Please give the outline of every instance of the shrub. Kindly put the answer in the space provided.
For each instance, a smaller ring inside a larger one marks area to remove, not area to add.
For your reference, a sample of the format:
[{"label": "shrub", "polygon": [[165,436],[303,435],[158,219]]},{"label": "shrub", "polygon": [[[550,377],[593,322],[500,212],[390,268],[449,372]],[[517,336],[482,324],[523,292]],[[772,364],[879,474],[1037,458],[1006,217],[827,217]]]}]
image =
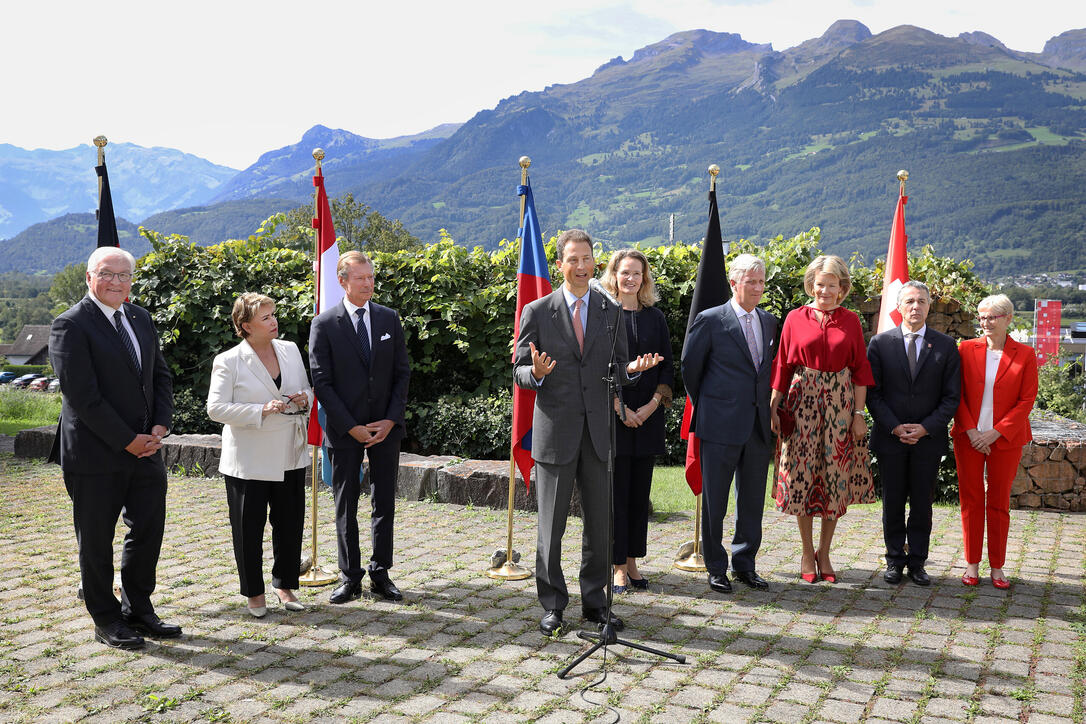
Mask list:
[{"label": "shrub", "polygon": [[222,425],[211,420],[206,413],[206,394],[202,396],[198,395],[190,388],[179,388],[175,386],[173,402],[174,406],[174,412],[171,431],[178,434],[219,434],[222,430]]},{"label": "shrub", "polygon": [[50,365],[5,365],[2,370],[11,372],[19,376],[32,373],[37,373],[45,375],[53,374]]},{"label": "shrub", "polygon": [[488,396],[467,397],[446,394],[435,401],[422,401],[408,406],[407,425],[423,454],[439,454],[478,459],[508,459],[510,452],[510,434],[512,406],[511,393]]},{"label": "shrub", "polygon": [[1054,364],[1045,364],[1038,369],[1038,394],[1035,407],[1044,410],[1048,410],[1055,414],[1082,422],[1086,422],[1086,389],[1081,372],[1081,367],[1073,364],[1058,365]]}]

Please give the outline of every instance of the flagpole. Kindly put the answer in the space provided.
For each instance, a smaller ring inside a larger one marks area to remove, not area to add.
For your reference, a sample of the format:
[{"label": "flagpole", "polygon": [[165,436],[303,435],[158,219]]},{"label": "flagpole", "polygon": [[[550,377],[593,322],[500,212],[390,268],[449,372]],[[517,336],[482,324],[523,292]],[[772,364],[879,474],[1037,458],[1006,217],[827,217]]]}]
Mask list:
[{"label": "flagpole", "polygon": [[[516,462],[512,447],[516,444],[511,441],[508,495],[507,530],[507,542],[504,560],[500,566],[492,567],[486,571],[486,575],[492,579],[505,580],[522,580],[531,576],[531,571],[521,566],[513,560],[514,556],[513,545],[513,523],[516,477]],[[521,186],[527,185],[528,169],[532,160],[527,156],[521,156],[518,163],[521,168]],[[520,195],[520,219],[518,228],[523,228],[525,215],[526,195]],[[521,244],[523,249],[524,240],[522,237]]]},{"label": "flagpole", "polygon": [[[702,505],[702,494],[700,493],[696,496],[693,539],[681,545],[673,565],[680,570],[694,572],[703,572],[707,571],[701,551],[701,527]],[[716,164],[712,164],[707,168],[710,176],[710,191],[715,193],[717,176],[721,168]]]},{"label": "flagpole", "polygon": [[[339,579],[338,574],[322,569],[317,562],[317,507],[318,503],[317,490],[318,446],[310,445],[311,459],[311,548],[309,569],[299,577],[300,585],[310,587],[325,586]],[[311,152],[316,164],[315,175],[322,176],[322,161],[325,156],[323,149],[317,148]],[[319,270],[320,250],[320,228],[314,235],[314,252],[315,268]],[[315,273],[314,299],[319,299],[320,273]],[[318,218],[317,199],[320,191],[315,189],[315,207],[314,218]]]},{"label": "flagpole", "polygon": [[906,182],[909,176],[909,171],[902,169],[897,174],[897,178],[899,179],[900,185],[899,192],[900,190],[900,196],[906,196]]},{"label": "flagpole", "polygon": [[[97,165],[100,166],[104,165],[104,149],[108,142],[107,138],[103,135],[99,135],[92,140],[97,149]],[[101,204],[101,198],[103,183],[102,177],[99,175],[98,180],[99,208]]]}]

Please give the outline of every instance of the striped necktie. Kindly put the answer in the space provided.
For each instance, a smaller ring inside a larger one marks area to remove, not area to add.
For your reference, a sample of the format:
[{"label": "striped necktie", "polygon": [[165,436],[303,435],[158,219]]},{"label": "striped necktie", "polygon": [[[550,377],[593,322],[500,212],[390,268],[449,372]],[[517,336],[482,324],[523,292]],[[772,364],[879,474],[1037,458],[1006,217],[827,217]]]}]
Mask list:
[{"label": "striped necktie", "polygon": [[140,363],[130,335],[124,327],[122,323],[122,311],[116,310],[113,316],[115,326],[122,343],[133,363],[137,372],[142,372]]}]

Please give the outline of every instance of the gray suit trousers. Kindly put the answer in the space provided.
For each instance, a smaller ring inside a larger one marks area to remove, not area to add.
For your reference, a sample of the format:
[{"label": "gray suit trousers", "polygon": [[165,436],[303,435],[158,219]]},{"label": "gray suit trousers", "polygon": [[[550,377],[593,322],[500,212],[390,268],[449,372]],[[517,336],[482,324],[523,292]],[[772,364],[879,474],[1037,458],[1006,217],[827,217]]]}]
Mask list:
[{"label": "gray suit trousers", "polygon": [[609,526],[609,499],[607,487],[607,465],[595,452],[588,429],[585,423],[578,453],[571,462],[564,464],[535,463],[538,510],[538,530],[536,572],[538,598],[543,608],[564,610],[570,600],[561,566],[562,539],[566,526],[574,484],[579,485],[584,521],[580,581],[582,608],[600,608],[606,605],[606,584],[610,573],[607,560],[611,541]]}]

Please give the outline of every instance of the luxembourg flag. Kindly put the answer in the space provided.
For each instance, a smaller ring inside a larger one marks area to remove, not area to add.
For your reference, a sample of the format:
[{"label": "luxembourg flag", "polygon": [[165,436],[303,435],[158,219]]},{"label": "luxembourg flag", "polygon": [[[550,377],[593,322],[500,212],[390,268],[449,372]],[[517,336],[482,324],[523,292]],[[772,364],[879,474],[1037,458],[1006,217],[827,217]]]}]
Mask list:
[{"label": "luxembourg flag", "polygon": [[[312,221],[313,228],[317,229],[318,247],[319,253],[314,262],[315,280],[315,314],[319,314],[333,307],[343,299],[344,291],[337,280],[337,267],[339,255],[333,221],[325,188],[323,174],[319,172],[313,178],[313,183],[317,190],[317,216]],[[308,444],[318,446],[322,444],[322,429],[320,421],[319,400],[310,416],[308,430]]]},{"label": "luxembourg flag", "polygon": [[[521,243],[521,253],[517,277],[517,300],[513,335],[514,343],[518,336],[522,310],[527,304],[551,293],[552,288],[530,181],[525,185],[518,186],[518,196],[525,196],[525,208],[523,224],[518,233]],[[526,487],[530,487],[530,474],[533,463],[531,447],[533,416],[536,391],[513,387],[512,452],[513,458],[525,481]]]},{"label": "luxembourg flag", "polygon": [[897,295],[899,290],[909,279],[907,255],[907,236],[905,232],[904,208],[908,198],[904,193],[904,182],[902,184],[893,221],[886,260],[879,319],[876,333],[881,333],[900,325],[903,319],[897,308]]}]

